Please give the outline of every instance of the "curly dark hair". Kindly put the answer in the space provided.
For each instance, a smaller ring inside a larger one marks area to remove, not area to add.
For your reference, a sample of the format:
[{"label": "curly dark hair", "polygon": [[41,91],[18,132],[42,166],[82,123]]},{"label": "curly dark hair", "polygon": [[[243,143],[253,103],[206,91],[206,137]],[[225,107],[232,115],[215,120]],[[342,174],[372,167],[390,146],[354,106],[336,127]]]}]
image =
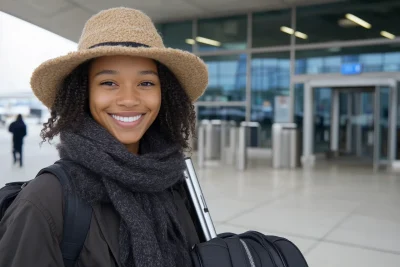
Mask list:
[{"label": "curly dark hair", "polygon": [[[190,137],[195,135],[195,125],[196,117],[194,107],[190,99],[176,77],[167,67],[160,63],[156,62],[161,86],[161,106],[158,116],[153,124],[157,124],[159,131],[171,142],[178,144],[185,150],[191,148],[189,143]],[[65,79],[63,83],[57,92],[51,111],[51,115],[47,122],[43,124],[44,128],[40,131],[43,142],[50,141],[60,133],[66,129],[76,131],[83,120],[86,114],[90,114],[89,105],[89,69],[91,60],[82,64],[72,71]]]}]

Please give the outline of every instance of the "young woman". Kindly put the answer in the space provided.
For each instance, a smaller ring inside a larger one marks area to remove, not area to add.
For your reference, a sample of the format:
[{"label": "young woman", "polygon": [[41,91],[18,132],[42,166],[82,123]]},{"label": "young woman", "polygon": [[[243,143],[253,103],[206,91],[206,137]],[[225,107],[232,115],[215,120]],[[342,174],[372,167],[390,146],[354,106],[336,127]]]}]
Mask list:
[{"label": "young woman", "polygon": [[207,84],[207,68],[199,58],[190,53],[165,47],[150,18],[139,11],[122,7],[103,11],[91,18],[86,24],[79,43],[78,51],[46,62],[36,69],[31,80],[32,89],[38,98],[51,109],[51,117],[40,134],[45,142],[60,134],[59,153],[70,176],[70,188],[63,191],[59,181],[51,174],[40,175],[25,187],[7,211],[0,224],[0,266],[22,267],[29,266],[63,266],[60,244],[63,231],[63,194],[75,194],[93,208],[90,228],[76,266],[87,267],[91,266],[102,267],[119,266],[128,267],[178,267],[191,266],[189,254],[190,247],[199,241],[183,195],[179,189],[185,167],[183,151],[189,147],[188,141],[194,130],[195,115],[192,103],[204,92]]}]

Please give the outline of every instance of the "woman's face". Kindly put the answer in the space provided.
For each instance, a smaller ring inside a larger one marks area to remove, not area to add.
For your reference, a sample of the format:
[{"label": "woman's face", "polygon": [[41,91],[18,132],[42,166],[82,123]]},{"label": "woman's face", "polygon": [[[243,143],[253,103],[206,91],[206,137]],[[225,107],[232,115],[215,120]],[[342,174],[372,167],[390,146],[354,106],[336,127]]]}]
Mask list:
[{"label": "woman's face", "polygon": [[94,119],[102,126],[106,129],[119,141],[123,144],[133,153],[138,153],[139,141],[157,117],[161,106],[161,87],[156,64],[153,60],[139,57],[121,56],[108,56],[106,57],[100,57],[92,62],[89,72],[89,104],[91,113]]}]

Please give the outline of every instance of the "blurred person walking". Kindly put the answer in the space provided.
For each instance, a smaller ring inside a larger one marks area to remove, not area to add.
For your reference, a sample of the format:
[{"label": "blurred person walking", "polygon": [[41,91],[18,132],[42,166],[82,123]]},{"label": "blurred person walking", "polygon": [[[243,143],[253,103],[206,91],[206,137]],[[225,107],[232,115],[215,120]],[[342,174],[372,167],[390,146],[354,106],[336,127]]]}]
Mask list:
[{"label": "blurred person walking", "polygon": [[20,113],[17,117],[16,121],[10,124],[9,128],[9,132],[13,134],[13,150],[14,164],[16,164],[18,159],[17,158],[17,154],[19,154],[19,158],[20,166],[21,168],[23,165],[23,155],[22,150],[23,144],[23,140],[27,133],[27,128],[25,123],[24,122],[21,114]]}]

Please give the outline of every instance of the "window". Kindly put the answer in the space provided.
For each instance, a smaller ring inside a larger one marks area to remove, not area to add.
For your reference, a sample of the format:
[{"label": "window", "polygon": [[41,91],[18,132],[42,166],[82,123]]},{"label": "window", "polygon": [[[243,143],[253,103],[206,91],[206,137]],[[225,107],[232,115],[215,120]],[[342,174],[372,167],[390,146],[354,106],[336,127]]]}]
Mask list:
[{"label": "window", "polygon": [[282,31],[281,27],[291,27],[291,9],[288,10],[279,10],[253,14],[252,35],[252,46],[255,47],[277,46],[284,45],[290,45],[290,35]]},{"label": "window", "polygon": [[271,147],[271,129],[276,115],[284,115],[275,113],[275,100],[277,96],[286,96],[289,94],[290,80],[290,53],[288,52],[257,54],[253,55],[252,62],[252,87],[251,91],[252,97],[251,120],[259,122],[263,132],[264,140],[262,140],[262,146]]},{"label": "window", "polygon": [[198,35],[195,40],[197,43],[200,51],[230,50],[243,49],[247,47],[247,16],[237,16],[239,17],[234,17],[211,19],[203,19],[198,21]]},{"label": "window", "polygon": [[390,38],[400,35],[400,30],[398,26],[400,23],[400,18],[398,15],[400,12],[400,1],[392,0],[371,0],[367,1],[344,1],[336,3],[316,6],[301,7],[297,8],[297,25],[296,30],[306,35],[300,35],[296,40],[296,44],[303,44],[323,42],[341,41],[361,39]]},{"label": "window", "polygon": [[199,121],[204,120],[217,120],[234,121],[238,124],[243,121],[245,121],[245,107],[211,107],[199,106],[198,109],[197,117]]},{"label": "window", "polygon": [[246,79],[246,59],[247,57],[244,53],[239,55],[227,56],[222,56],[202,57],[208,67],[209,75],[209,85],[204,95],[200,99],[200,101],[245,101]]},{"label": "window", "polygon": [[188,22],[169,23],[165,24],[157,24],[156,27],[162,37],[164,41],[164,46],[168,47],[180,49],[192,52],[192,45],[188,40],[193,38],[192,33],[192,22],[190,21]]},{"label": "window", "polygon": [[296,51],[296,74],[309,74],[332,73],[341,73],[342,64],[352,63],[361,65],[361,72],[395,72],[400,71],[400,47],[396,44],[391,44],[389,45],[355,47],[335,48],[311,50],[300,50]]}]

